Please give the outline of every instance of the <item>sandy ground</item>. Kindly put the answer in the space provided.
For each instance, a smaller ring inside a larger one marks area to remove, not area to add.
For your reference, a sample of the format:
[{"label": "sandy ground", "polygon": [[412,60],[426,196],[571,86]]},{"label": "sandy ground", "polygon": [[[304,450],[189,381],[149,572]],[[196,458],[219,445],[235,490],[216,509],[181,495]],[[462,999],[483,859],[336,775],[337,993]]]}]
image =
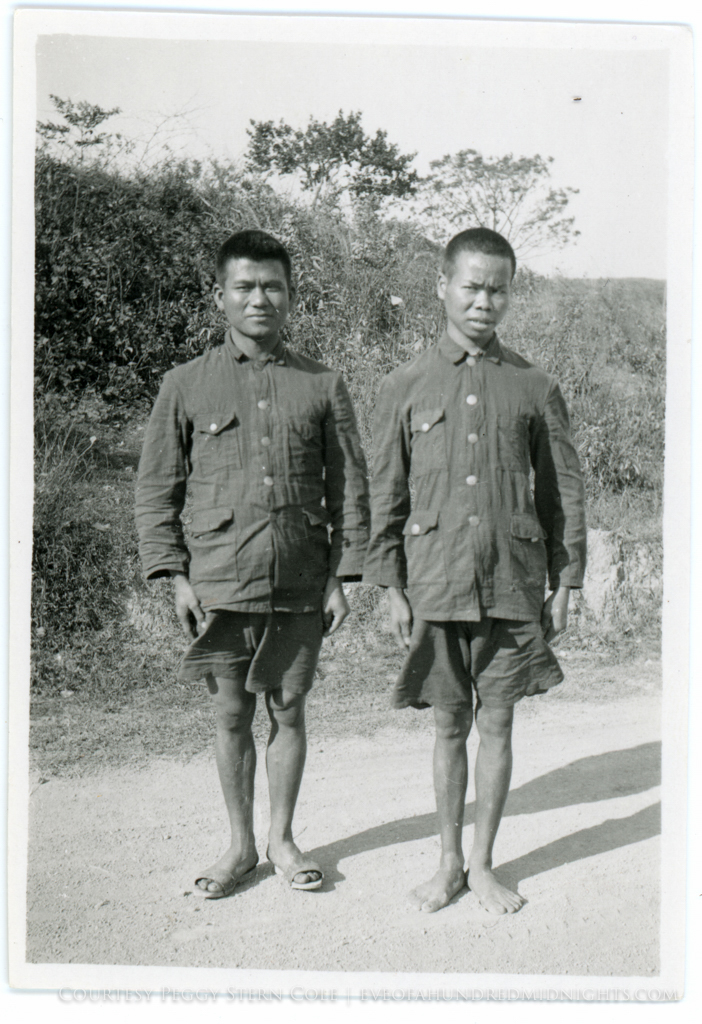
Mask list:
[{"label": "sandy ground", "polygon": [[[28,889],[27,960],[31,962],[319,970],[646,976],[659,970],[660,712],[657,698],[647,695],[599,704],[535,700],[519,709],[515,727],[515,766],[511,793],[495,849],[497,870],[528,900],[518,915],[489,916],[466,889],[442,912],[426,916],[407,906],[406,891],[433,873],[439,852],[430,775],[432,735],[429,715],[412,731],[394,726],[370,737],[321,738],[313,734],[296,820],[298,842],[324,864],[325,887],[317,893],[294,892],[264,863],[255,880],[226,900],[205,902],[194,894],[193,878],[226,846],[223,807],[212,757],[199,757],[185,764],[160,758],[144,770],[117,769],[79,779],[34,780],[30,803],[30,869]],[[260,852],[265,851],[267,808],[265,776],[259,760],[256,824]],[[466,849],[472,834],[473,794],[469,790],[465,833]]]}]

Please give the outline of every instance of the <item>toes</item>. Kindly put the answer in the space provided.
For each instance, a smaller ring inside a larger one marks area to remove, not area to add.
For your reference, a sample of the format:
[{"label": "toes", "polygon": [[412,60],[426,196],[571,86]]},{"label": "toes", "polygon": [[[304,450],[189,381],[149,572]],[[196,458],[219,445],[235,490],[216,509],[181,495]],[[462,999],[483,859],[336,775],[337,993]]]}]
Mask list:
[{"label": "toes", "polygon": [[420,905],[420,910],[424,913],[434,913],[446,906],[448,902],[448,899],[435,898],[426,901]]},{"label": "toes", "polygon": [[495,900],[486,898],[480,901],[481,906],[490,913],[496,915],[502,915],[511,912],[508,908]]},{"label": "toes", "polygon": [[298,884],[310,884],[321,880],[322,876],[321,872],[314,870],[310,871],[301,871],[296,873],[293,877],[293,881]]},{"label": "toes", "polygon": [[416,909],[422,909],[423,904],[427,901],[427,895],[419,890],[412,890],[407,896],[410,905]]},{"label": "toes", "polygon": [[201,890],[207,892],[215,892],[222,891],[222,887],[220,883],[206,877],[204,877],[197,879],[196,886]]},{"label": "toes", "polygon": [[495,915],[512,914],[518,911],[522,907],[524,902],[517,894],[505,893],[503,894],[489,894],[479,899],[480,905],[488,912]]}]

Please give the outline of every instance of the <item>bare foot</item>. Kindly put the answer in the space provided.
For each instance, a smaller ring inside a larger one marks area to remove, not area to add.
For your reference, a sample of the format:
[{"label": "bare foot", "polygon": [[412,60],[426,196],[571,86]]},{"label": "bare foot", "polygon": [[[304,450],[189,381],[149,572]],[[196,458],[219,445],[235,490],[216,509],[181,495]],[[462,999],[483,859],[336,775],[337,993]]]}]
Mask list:
[{"label": "bare foot", "polygon": [[238,851],[234,852],[231,848],[213,865],[207,869],[196,879],[195,884],[198,889],[204,893],[211,894],[213,898],[219,898],[229,895],[242,880],[244,876],[251,872],[257,866],[258,858],[256,851],[243,858]]},{"label": "bare foot", "polygon": [[294,887],[320,887],[323,880],[323,873],[321,867],[314,862],[310,857],[302,853],[292,840],[275,841],[270,840],[266,855],[268,859],[288,881]]},{"label": "bare foot", "polygon": [[419,910],[426,913],[433,913],[446,906],[454,896],[464,888],[466,883],[465,874],[462,868],[454,867],[452,868],[442,868],[427,882],[420,885],[410,893],[410,902]]},{"label": "bare foot", "polygon": [[469,889],[475,893],[484,909],[494,914],[511,914],[519,910],[525,901],[521,896],[500,883],[489,867],[469,867],[467,882]]}]

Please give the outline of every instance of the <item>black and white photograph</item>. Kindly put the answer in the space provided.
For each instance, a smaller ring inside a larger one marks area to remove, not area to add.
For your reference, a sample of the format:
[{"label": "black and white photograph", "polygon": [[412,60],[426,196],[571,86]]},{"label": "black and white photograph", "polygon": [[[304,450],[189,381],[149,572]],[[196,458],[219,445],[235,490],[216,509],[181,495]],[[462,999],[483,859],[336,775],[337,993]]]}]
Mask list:
[{"label": "black and white photograph", "polygon": [[400,1000],[500,1000],[672,1003],[685,997],[692,311],[693,49],[687,25],[472,18],[171,13],[48,8],[14,14],[9,869],[10,985],[60,991],[210,992],[213,999]]}]

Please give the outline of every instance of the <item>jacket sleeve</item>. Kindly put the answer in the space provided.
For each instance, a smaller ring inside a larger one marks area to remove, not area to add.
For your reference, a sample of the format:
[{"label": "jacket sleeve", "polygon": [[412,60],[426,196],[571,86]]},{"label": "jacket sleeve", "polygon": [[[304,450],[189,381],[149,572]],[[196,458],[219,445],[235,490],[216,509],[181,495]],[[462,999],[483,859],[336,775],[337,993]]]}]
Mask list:
[{"label": "jacket sleeve", "polygon": [[335,375],[326,415],[323,424],[324,446],[325,502],[330,516],[332,529],[329,562],[329,573],[345,580],[360,580],[369,533],[368,475],[351,399],[340,375]]},{"label": "jacket sleeve", "polygon": [[409,481],[410,463],[410,440],[407,416],[403,415],[393,379],[389,377],[383,381],[376,402],[374,421],[374,434],[375,450],[371,488],[371,536],[363,576],[364,583],[405,589],[407,583],[407,565],[404,547],[403,529],[411,509]]},{"label": "jacket sleeve", "polygon": [[189,466],[188,450],[191,427],[186,417],[182,397],[171,376],[167,373],[153,409],[146,432],[139,468],[136,492],[136,519],[141,560],[146,578],[153,579],[169,575],[171,570],[188,574],[189,554],[185,543],[180,516],[184,504]]},{"label": "jacket sleeve", "polygon": [[538,517],[547,534],[546,543],[548,558],[549,584],[552,591],[561,586],[582,588],[586,558],[586,533],[584,484],[577,454],[571,440],[568,412],[558,385],[554,382],[550,387],[541,416],[536,419],[531,439],[531,458],[535,473],[534,497]]}]

